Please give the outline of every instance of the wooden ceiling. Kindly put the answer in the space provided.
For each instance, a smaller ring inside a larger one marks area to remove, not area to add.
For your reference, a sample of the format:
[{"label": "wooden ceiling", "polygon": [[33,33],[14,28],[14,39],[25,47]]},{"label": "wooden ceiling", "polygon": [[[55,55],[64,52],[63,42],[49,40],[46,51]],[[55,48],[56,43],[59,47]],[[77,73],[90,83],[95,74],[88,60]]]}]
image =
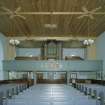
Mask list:
[{"label": "wooden ceiling", "polygon": [[[21,18],[17,16],[10,18],[10,14],[6,13],[6,11],[1,8],[0,9],[0,32],[4,33],[4,34],[9,37],[22,36],[31,37],[36,37],[40,36],[42,37],[47,36],[52,37],[57,36],[55,37],[70,36],[74,37],[76,36],[80,36],[85,37],[89,36],[96,37],[105,31],[105,0],[0,0],[0,7],[5,7],[11,10],[11,11],[15,11],[18,7],[21,7],[21,10],[19,11],[21,16],[24,16],[26,19]],[[98,11],[96,12],[101,12],[104,14],[93,14],[94,18],[95,19],[91,19],[87,16],[80,19],[76,18],[81,15],[79,14],[74,14],[77,12],[83,12],[81,7],[85,7],[90,11],[96,8],[100,7],[102,8]],[[44,25],[46,24],[56,24],[57,26],[57,28],[45,28]],[[65,14],[65,12],[69,13],[70,12],[75,13],[73,14]],[[53,14],[54,11],[57,14]],[[48,12],[48,14],[44,14],[47,12]],[[61,14],[58,13],[60,12]]]}]

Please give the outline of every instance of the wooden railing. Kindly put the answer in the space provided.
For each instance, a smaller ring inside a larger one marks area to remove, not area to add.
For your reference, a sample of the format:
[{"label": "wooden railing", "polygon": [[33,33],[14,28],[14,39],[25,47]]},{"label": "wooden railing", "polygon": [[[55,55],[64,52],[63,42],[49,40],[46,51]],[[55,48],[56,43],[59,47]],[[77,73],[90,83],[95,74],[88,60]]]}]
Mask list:
[{"label": "wooden railing", "polygon": [[[78,83],[83,83],[94,84],[105,85],[105,80],[101,80],[89,79],[76,79],[75,82]],[[70,81],[72,81],[71,79]]]},{"label": "wooden railing", "polygon": [[86,71],[90,72],[89,71],[93,72],[102,71],[103,67],[102,69],[102,61],[100,60],[77,60],[73,61],[69,60],[65,61],[67,60],[57,60],[53,61],[43,60],[33,61],[35,60],[6,60],[4,61],[3,62],[3,67],[4,71],[53,71],[51,70],[56,71],[76,71],[76,72],[80,71],[78,72],[82,71]]},{"label": "wooden railing", "polygon": [[65,60],[85,60],[79,56],[67,56],[66,55]]},{"label": "wooden railing", "polygon": [[23,56],[19,56],[14,59],[16,60],[42,60],[42,58],[38,56],[34,57],[36,56],[32,57],[27,57]]},{"label": "wooden railing", "polygon": [[26,83],[28,87],[29,86],[30,86],[34,84],[34,80],[32,79],[15,79],[13,80],[0,80],[0,85],[7,84],[15,84],[13,83],[17,84],[22,83]]}]

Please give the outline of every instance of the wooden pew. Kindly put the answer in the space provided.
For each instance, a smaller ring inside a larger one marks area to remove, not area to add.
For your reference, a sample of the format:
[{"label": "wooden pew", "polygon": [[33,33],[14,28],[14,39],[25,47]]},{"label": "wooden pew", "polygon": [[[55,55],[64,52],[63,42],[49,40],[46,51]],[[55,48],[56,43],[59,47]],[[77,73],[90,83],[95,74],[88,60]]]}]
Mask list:
[{"label": "wooden pew", "polygon": [[0,105],[3,105],[3,92],[0,92]]},{"label": "wooden pew", "polygon": [[103,92],[100,92],[98,97],[97,98],[97,103],[95,104],[100,105],[105,105],[105,97]]}]

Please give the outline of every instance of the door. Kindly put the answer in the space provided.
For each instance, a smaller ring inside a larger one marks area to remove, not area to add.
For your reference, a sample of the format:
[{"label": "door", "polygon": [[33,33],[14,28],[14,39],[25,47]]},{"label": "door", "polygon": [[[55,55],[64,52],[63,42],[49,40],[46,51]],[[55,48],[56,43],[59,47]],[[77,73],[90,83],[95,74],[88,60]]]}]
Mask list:
[{"label": "door", "polygon": [[41,83],[54,84],[63,84],[67,83],[67,73],[65,72],[37,72],[37,83]]}]

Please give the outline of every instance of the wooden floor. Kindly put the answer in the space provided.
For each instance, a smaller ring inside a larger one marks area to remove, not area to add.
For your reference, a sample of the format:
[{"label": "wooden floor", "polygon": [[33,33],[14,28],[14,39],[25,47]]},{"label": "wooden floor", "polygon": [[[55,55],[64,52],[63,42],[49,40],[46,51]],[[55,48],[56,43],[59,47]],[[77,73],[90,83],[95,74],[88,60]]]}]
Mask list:
[{"label": "wooden floor", "polygon": [[92,99],[87,96],[84,95],[72,87],[67,85],[59,84],[38,84],[40,85],[36,85],[27,90],[22,93],[21,93],[17,96],[16,96],[12,99],[8,100],[8,104],[6,105],[96,105],[96,100]]}]

